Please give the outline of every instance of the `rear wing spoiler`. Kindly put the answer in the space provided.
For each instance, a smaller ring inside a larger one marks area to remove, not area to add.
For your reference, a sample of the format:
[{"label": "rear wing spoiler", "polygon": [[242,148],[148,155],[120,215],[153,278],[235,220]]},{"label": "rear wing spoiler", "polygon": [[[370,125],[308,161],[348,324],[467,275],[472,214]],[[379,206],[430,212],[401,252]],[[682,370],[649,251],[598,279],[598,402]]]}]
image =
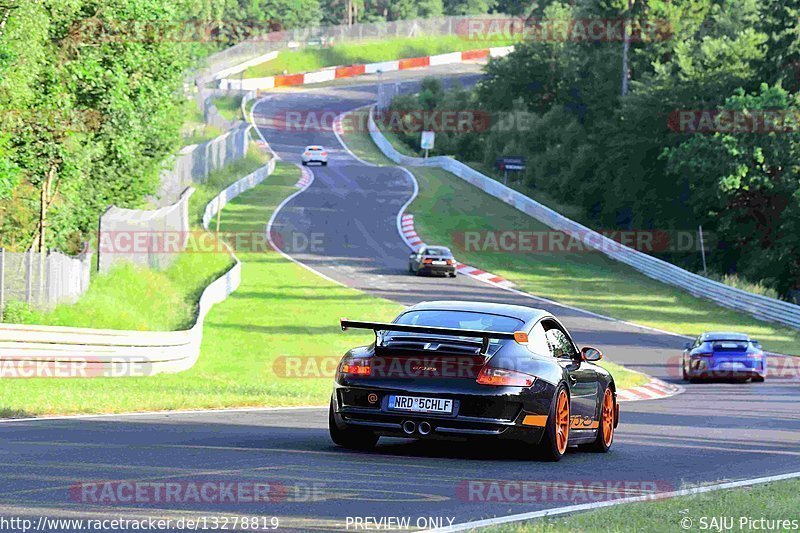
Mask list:
[{"label": "rear wing spoiler", "polygon": [[377,336],[377,331],[390,331],[431,334],[449,336],[469,337],[482,339],[481,353],[485,354],[488,349],[489,339],[511,339],[520,344],[527,344],[528,340],[528,336],[526,332],[519,331],[511,333],[505,332],[488,331],[413,325],[389,323],[354,321],[344,318],[340,319],[342,331],[349,329],[369,329],[375,331]]}]

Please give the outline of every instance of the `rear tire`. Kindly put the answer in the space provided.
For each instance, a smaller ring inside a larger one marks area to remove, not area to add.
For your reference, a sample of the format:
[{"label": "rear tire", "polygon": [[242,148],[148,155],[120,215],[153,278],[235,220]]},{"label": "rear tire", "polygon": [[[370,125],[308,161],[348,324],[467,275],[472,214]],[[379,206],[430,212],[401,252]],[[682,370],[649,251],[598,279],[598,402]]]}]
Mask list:
[{"label": "rear tire", "polygon": [[566,452],[568,444],[570,421],[570,400],[565,386],[562,382],[558,387],[551,405],[544,436],[539,446],[539,450],[543,458],[550,461],[556,462],[560,460]]},{"label": "rear tire", "polygon": [[607,387],[603,396],[603,400],[601,404],[598,431],[595,441],[588,446],[590,450],[603,453],[607,453],[613,443],[615,429],[616,403],[611,388]]},{"label": "rear tire", "polygon": [[686,370],[685,361],[682,361],[681,365],[682,373],[682,379],[685,381],[689,381],[689,376]]},{"label": "rear tire", "polygon": [[328,164],[328,162],[322,162],[322,166],[327,166]]},{"label": "rear tire", "polygon": [[757,375],[752,378],[752,381],[755,383],[761,383],[765,381],[765,377],[763,376]]},{"label": "rear tire", "polygon": [[452,278],[456,278],[457,274],[454,272],[452,273],[451,273],[448,275]]},{"label": "rear tire", "polygon": [[307,166],[307,162],[303,161],[301,162],[302,166]]},{"label": "rear tire", "polygon": [[336,423],[333,408],[333,402],[332,400],[329,409],[329,433],[332,441],[339,446],[351,449],[362,450],[372,449],[377,443],[380,437],[372,432],[358,429],[348,428],[340,429]]}]

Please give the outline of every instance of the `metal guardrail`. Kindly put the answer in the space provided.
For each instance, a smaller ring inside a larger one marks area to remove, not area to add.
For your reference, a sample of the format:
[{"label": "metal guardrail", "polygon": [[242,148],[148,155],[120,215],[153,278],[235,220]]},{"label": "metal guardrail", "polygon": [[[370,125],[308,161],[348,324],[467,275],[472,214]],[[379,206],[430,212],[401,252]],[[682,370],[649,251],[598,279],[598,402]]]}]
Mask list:
[{"label": "metal guardrail", "polygon": [[[226,243],[226,248],[236,263],[231,268],[205,288],[199,300],[196,322],[187,330],[162,332],[152,331],[131,331],[36,325],[0,324],[0,377],[35,377],[44,372],[57,372],[71,366],[81,372],[57,374],[66,377],[115,377],[146,376],[168,372],[179,372],[191,368],[199,357],[204,319],[213,305],[222,301],[239,286],[241,279],[241,263]],[[207,204],[203,218],[203,227],[207,230],[210,221],[227,202],[260,183],[275,170],[275,163],[273,159],[269,165],[239,180],[223,191]]]},{"label": "metal guardrail", "polygon": [[616,260],[628,265],[651,278],[680,288],[695,296],[710,300],[720,306],[747,313],[759,319],[800,329],[800,306],[787,302],[752,293],[723,284],[685,270],[670,263],[623,245],[572,220],[462,163],[450,157],[438,156],[426,159],[406,156],[398,152],[384,136],[376,125],[370,109],[368,128],[371,137],[380,150],[390,159],[399,164],[409,166],[428,166],[440,168],[451,173],[552,228],[580,238],[589,246]]}]

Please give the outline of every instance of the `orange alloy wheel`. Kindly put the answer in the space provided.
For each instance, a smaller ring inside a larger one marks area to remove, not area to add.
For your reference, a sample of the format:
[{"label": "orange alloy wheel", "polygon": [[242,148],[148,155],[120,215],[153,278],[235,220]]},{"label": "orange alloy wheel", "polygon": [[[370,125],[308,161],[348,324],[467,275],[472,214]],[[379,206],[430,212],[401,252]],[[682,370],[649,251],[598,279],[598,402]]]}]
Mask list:
[{"label": "orange alloy wheel", "polygon": [[570,414],[569,399],[565,390],[561,390],[557,400],[556,419],[556,444],[558,452],[560,455],[565,453],[568,441],[570,425]]},{"label": "orange alloy wheel", "polygon": [[602,411],[602,421],[603,441],[606,447],[610,446],[612,442],[614,433],[614,405],[613,396],[610,388],[607,388],[604,395]]}]

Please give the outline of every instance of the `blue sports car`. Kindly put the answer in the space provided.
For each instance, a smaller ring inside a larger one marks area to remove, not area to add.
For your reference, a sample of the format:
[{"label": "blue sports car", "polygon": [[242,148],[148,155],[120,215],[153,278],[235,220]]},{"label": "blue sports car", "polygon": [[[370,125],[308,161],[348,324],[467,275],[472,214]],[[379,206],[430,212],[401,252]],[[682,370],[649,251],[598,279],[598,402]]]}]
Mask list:
[{"label": "blue sports car", "polygon": [[684,380],[689,381],[718,378],[727,379],[739,379],[744,380],[751,379],[755,382],[762,382],[766,379],[767,367],[766,357],[758,341],[751,339],[747,334],[728,332],[707,332],[702,334],[693,342],[686,343],[682,358],[682,375]]}]

